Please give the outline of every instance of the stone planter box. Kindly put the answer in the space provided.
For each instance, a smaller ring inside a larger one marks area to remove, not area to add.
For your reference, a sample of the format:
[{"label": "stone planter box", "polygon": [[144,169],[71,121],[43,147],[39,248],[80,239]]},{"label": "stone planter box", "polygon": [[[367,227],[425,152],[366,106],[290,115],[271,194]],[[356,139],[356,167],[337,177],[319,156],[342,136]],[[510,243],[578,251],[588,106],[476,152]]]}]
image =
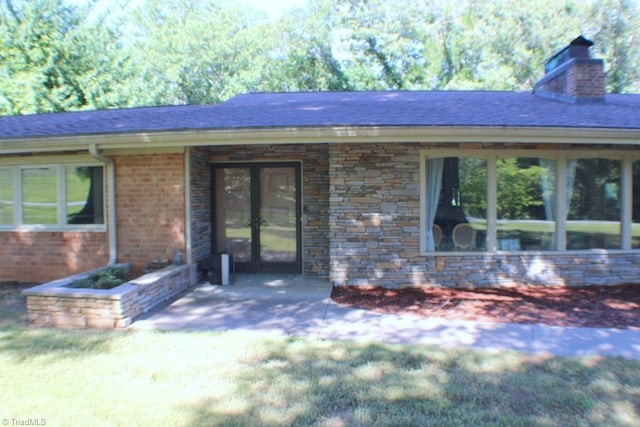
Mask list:
[{"label": "stone planter box", "polygon": [[[71,288],[71,283],[79,279],[86,278],[97,270],[88,271],[60,279],[24,290],[27,300],[27,312],[30,325],[42,327],[77,328],[93,328],[108,329],[128,327],[134,319],[176,296],[192,286],[192,277],[196,277],[195,272],[196,266],[183,265],[168,267],[142,276],[113,288],[105,290],[101,289]],[[128,268],[129,264],[116,264]]]}]

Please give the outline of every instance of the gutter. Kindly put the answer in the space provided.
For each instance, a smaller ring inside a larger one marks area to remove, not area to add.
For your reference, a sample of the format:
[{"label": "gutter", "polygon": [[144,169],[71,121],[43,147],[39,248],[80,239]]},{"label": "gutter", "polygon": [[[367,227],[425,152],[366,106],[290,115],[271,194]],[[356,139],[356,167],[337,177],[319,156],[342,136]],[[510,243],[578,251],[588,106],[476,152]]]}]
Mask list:
[{"label": "gutter", "polygon": [[35,136],[31,138],[0,138],[0,154],[17,154],[39,152],[82,151],[89,145],[99,145],[102,150],[135,149],[142,148],[146,149],[174,147],[259,144],[320,143],[343,143],[347,142],[370,143],[408,142],[473,143],[491,142],[502,143],[567,144],[590,144],[601,145],[605,139],[606,144],[636,146],[640,145],[640,127],[630,128],[607,128],[524,126],[505,126],[326,126],[322,127],[250,128],[206,130],[189,130],[164,132],[53,136]]},{"label": "gutter", "polygon": [[89,144],[89,152],[91,156],[100,161],[105,165],[107,172],[107,193],[108,219],[107,225],[109,245],[109,255],[108,266],[117,263],[118,257],[117,227],[115,197],[115,165],[113,159],[104,155],[99,152],[96,144]]}]

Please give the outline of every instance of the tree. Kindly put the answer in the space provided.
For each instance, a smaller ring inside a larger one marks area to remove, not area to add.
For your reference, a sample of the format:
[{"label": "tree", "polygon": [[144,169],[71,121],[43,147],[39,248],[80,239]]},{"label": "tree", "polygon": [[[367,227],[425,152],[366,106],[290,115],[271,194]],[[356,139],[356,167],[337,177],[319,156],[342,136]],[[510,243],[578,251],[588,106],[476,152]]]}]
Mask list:
[{"label": "tree", "polygon": [[339,26],[331,3],[326,1],[312,3],[307,9],[297,10],[284,17],[272,26],[272,32],[278,35],[274,49],[270,54],[274,66],[269,68],[266,86],[269,90],[284,91],[337,91],[352,90],[353,88],[336,54],[334,33]]},{"label": "tree", "polygon": [[601,54],[605,61],[607,76],[607,90],[611,93],[621,93],[640,89],[640,48],[637,44],[640,40],[640,16],[637,2],[626,0],[602,0],[594,3],[590,22],[594,33],[595,49]]},{"label": "tree", "polygon": [[123,105],[126,101],[118,78],[120,73],[127,74],[127,59],[117,45],[118,36],[107,27],[89,22],[87,18],[87,10],[65,5],[61,0],[3,0],[0,4],[0,105],[0,114],[21,114],[66,111],[87,108],[103,108]]},{"label": "tree", "polygon": [[217,0],[173,0],[169,1],[149,0],[135,11],[133,23],[138,33],[131,39],[137,73],[135,85],[140,88],[138,104],[195,104],[220,102],[236,94],[260,89],[264,67],[263,63],[272,45],[271,38],[263,29],[267,17],[251,10],[223,6]]},{"label": "tree", "polygon": [[532,210],[537,207],[545,205],[544,204],[540,186],[541,178],[541,174],[545,172],[539,165],[519,165],[516,158],[498,159],[497,166],[497,182],[499,194],[497,202],[497,214],[499,219],[530,219]]}]

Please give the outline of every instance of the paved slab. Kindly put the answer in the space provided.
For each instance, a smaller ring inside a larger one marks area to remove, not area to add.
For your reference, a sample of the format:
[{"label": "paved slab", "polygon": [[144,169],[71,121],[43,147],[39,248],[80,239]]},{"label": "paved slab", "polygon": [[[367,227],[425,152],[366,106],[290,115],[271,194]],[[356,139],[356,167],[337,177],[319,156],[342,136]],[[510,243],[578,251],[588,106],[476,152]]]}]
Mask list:
[{"label": "paved slab", "polygon": [[608,356],[618,356],[636,359],[640,359],[640,331],[634,330],[603,328],[567,328],[539,325],[531,325],[535,339],[533,349],[537,352],[548,352],[556,355],[575,356],[599,355]]},{"label": "paved slab", "polygon": [[292,276],[272,275],[239,276],[234,285],[224,286],[201,284],[181,298],[167,307],[143,317],[131,326],[135,329],[150,329],[173,330],[183,329],[204,330],[218,330],[243,329],[278,335],[293,335],[317,337],[320,331],[330,298],[331,288],[327,281],[298,275]]},{"label": "paved slab", "polygon": [[540,325],[465,321],[382,314],[339,306],[330,299],[331,287],[325,280],[299,275],[290,276],[276,275],[238,276],[234,285],[224,286],[201,284],[172,304],[140,319],[132,325],[132,329],[149,329],[172,330],[184,329],[203,330],[220,330],[241,329],[265,335],[288,336],[304,336],[316,339],[346,339],[355,341],[434,345],[446,347],[464,347],[499,350],[506,349],[533,353],[544,352],[556,355],[569,356],[602,355],[640,359],[640,331],[630,330],[587,328],[569,328]]}]

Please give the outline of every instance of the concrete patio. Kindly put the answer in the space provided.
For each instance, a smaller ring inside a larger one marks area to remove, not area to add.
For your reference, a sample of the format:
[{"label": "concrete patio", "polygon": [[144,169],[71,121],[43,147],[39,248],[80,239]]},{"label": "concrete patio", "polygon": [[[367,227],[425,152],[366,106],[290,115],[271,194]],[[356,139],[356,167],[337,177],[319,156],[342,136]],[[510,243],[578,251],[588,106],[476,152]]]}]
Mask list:
[{"label": "concrete patio", "polygon": [[413,316],[384,315],[337,305],[330,299],[331,287],[326,280],[300,275],[239,275],[231,286],[221,286],[202,283],[168,306],[147,315],[133,323],[131,329],[184,330],[243,330],[263,335],[286,336],[303,336],[315,339],[342,339],[360,341],[411,344],[424,344],[448,347],[465,347],[496,350],[508,349],[532,353],[544,352],[564,356],[604,355],[640,359],[640,331],[634,330],[594,328],[567,328],[542,325],[460,321],[432,318],[426,319]]}]

